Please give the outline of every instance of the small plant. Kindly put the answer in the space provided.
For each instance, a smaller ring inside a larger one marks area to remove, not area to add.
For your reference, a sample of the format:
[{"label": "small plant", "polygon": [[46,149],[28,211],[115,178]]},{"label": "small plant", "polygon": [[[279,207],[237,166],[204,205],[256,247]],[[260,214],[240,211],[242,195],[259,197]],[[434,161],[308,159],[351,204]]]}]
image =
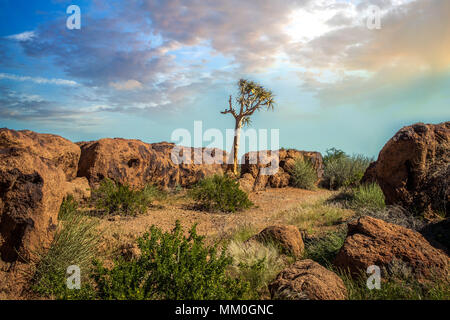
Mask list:
[{"label": "small plant", "polygon": [[78,203],[77,203],[72,195],[68,195],[63,201],[60,208],[58,216],[59,221],[60,220],[65,220],[72,216],[74,212],[78,211]]},{"label": "small plant", "polygon": [[360,155],[347,156],[342,150],[332,149],[324,158],[324,174],[322,184],[329,189],[337,189],[344,187],[358,186],[366,170],[372,161],[373,159]]},{"label": "small plant", "polygon": [[143,190],[133,190],[127,185],[120,185],[109,179],[106,179],[101,182],[99,189],[93,191],[92,199],[97,209],[102,211],[107,214],[112,214],[129,215],[133,216],[145,213],[149,206],[151,206],[154,200],[163,198],[163,194],[156,186],[150,185],[145,186]]},{"label": "small plant", "polygon": [[254,204],[248,199],[248,194],[241,190],[237,181],[230,177],[218,175],[214,175],[214,176],[206,178],[198,182],[194,188],[190,190],[189,194],[192,198],[202,208],[209,211],[234,212],[249,208]]},{"label": "small plant", "polygon": [[325,267],[329,267],[333,261],[340,249],[343,245],[346,237],[346,231],[344,229],[330,232],[325,235],[318,237],[311,238],[305,241],[305,248],[304,259],[309,259],[313,260],[317,262]]},{"label": "small plant", "polygon": [[[33,291],[43,296],[58,299],[89,299],[94,298],[95,294],[90,285],[88,274],[90,273],[91,263],[95,255],[98,242],[98,235],[96,232],[96,223],[86,216],[80,215],[73,203],[73,199],[69,198],[64,200],[60,210],[59,216],[63,218],[56,233],[53,242],[46,253],[36,252],[36,259],[37,262],[31,285]],[[76,265],[80,267],[82,279],[82,289],[69,290],[66,285],[66,274],[67,268],[72,265]]]},{"label": "small plant", "polygon": [[149,232],[145,234],[137,240],[141,253],[140,257],[127,261],[119,258],[112,269],[106,269],[100,262],[96,262],[96,269],[94,276],[97,285],[99,296],[103,299],[129,299],[133,300],[154,299],[190,299],[194,300],[207,299],[237,299],[246,298],[250,295],[248,283],[240,279],[231,277],[226,271],[232,265],[232,260],[226,253],[226,247],[219,254],[216,246],[208,247],[203,244],[204,238],[197,234],[195,224],[191,229],[187,238],[184,234],[178,220],[172,232],[163,233],[159,228],[152,226]]},{"label": "small plant", "polygon": [[228,246],[228,251],[233,260],[232,270],[234,274],[238,275],[249,282],[251,287],[251,291],[255,296],[252,298],[258,299],[261,293],[268,293],[268,283],[273,280],[276,276],[287,264],[288,257],[285,257],[280,254],[278,247],[270,243],[265,244],[255,241],[242,242],[244,241],[232,240]]},{"label": "small plant", "polygon": [[371,184],[366,184],[356,187],[352,194],[352,198],[350,201],[350,207],[357,209],[385,209],[385,200],[384,195],[381,189],[378,184],[374,183],[369,183]]},{"label": "small plant", "polygon": [[432,281],[420,282],[413,277],[400,277],[397,275],[389,275],[382,278],[380,289],[369,290],[366,283],[368,275],[361,271],[361,276],[351,276],[349,272],[340,270],[335,270],[342,279],[347,289],[349,300],[450,300],[450,282],[445,279],[436,279]]},{"label": "small plant", "polygon": [[289,171],[291,178],[291,185],[298,188],[306,189],[311,190],[315,188],[316,181],[318,180],[317,174],[311,162],[303,159],[297,159],[292,167]]}]

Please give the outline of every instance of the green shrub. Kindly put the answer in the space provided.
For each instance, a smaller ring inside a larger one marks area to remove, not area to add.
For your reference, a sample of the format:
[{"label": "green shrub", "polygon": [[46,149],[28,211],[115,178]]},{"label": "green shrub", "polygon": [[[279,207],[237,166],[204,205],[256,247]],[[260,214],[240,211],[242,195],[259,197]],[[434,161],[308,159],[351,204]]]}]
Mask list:
[{"label": "green shrub", "polygon": [[254,204],[248,199],[248,195],[240,189],[238,182],[231,177],[218,175],[214,175],[198,182],[189,192],[189,194],[192,198],[202,208],[209,211],[234,212],[249,208]]},{"label": "green shrub", "polygon": [[335,149],[332,153],[326,156],[324,162],[324,169],[323,182],[324,186],[330,189],[338,189],[342,187],[356,186],[358,185],[366,170],[372,161],[372,159],[361,155],[348,156],[340,150]]},{"label": "green shrub", "polygon": [[[99,238],[96,232],[96,223],[86,216],[80,215],[73,204],[73,199],[70,198],[63,201],[60,211],[60,217],[63,216],[64,220],[61,221],[52,243],[47,252],[36,252],[36,258],[37,262],[31,285],[32,290],[38,294],[47,297],[58,299],[91,299],[95,295],[89,281],[89,275]],[[82,286],[80,290],[75,289],[71,290],[67,288],[66,283],[67,276],[66,274],[67,268],[72,265],[76,265],[80,268],[81,274]]]},{"label": "green shrub", "polygon": [[131,215],[132,216],[145,213],[149,206],[151,206],[154,200],[162,198],[164,196],[161,190],[159,190],[156,186],[148,185],[142,190],[133,190],[127,185],[120,185],[109,179],[105,179],[101,183],[99,188],[93,191],[92,199],[97,209],[102,211],[107,214]]},{"label": "green shrub", "polygon": [[184,234],[178,220],[174,229],[170,232],[163,233],[159,228],[152,226],[150,230],[137,240],[141,255],[130,261],[118,259],[112,269],[106,269],[100,262],[96,262],[96,270],[93,276],[96,282],[100,299],[129,299],[133,300],[152,299],[235,299],[246,298],[249,294],[249,286],[247,282],[229,276],[225,271],[232,265],[232,260],[226,253],[226,247],[219,254],[216,246],[208,247],[203,244],[204,238],[197,235],[195,224],[191,229],[187,238]]},{"label": "green shrub", "polygon": [[377,183],[371,183],[358,186],[354,191],[353,189],[352,198],[350,201],[350,207],[357,209],[385,209],[385,200],[384,195],[381,189]]},{"label": "green shrub", "polygon": [[289,171],[291,182],[290,180],[292,186],[299,188],[311,190],[315,188],[315,184],[318,178],[317,174],[313,166],[310,161],[305,160],[301,159],[297,159],[292,167]]},{"label": "green shrub", "polygon": [[325,267],[329,267],[333,261],[340,249],[343,245],[346,237],[346,230],[342,229],[342,230],[333,231],[326,234],[320,237],[315,237],[305,240],[305,244],[304,259],[310,259],[317,262]]}]

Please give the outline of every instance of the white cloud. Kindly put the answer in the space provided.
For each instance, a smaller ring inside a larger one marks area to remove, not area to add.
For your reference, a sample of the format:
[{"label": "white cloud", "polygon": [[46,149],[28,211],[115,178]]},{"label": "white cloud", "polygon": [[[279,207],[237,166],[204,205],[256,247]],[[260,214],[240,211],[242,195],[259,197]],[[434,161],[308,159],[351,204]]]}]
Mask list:
[{"label": "white cloud", "polygon": [[134,90],[142,88],[142,83],[136,80],[132,79],[129,80],[121,82],[111,82],[110,85],[111,86],[115,88],[117,90]]},{"label": "white cloud", "polygon": [[12,35],[5,37],[8,39],[19,41],[26,41],[30,40],[36,36],[35,32],[33,31],[26,31],[21,33]]},{"label": "white cloud", "polygon": [[31,81],[38,84],[51,84],[58,85],[71,86],[75,86],[79,84],[75,81],[63,79],[48,79],[40,77],[21,76],[10,74],[4,73],[0,73],[0,80],[3,79],[18,81]]}]

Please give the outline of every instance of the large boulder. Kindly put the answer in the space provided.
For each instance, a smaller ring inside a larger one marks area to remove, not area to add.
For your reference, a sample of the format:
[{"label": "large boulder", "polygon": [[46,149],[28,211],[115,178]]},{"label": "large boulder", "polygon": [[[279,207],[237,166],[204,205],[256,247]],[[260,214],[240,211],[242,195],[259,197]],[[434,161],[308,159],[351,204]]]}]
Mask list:
[{"label": "large boulder", "polygon": [[[12,266],[18,266],[31,260],[51,243],[56,226],[59,209],[64,196],[67,183],[75,178],[80,154],[80,148],[71,142],[59,136],[47,134],[40,134],[29,131],[18,131],[6,129],[0,129],[0,260],[3,271],[10,270]],[[0,290],[17,286],[18,282],[15,277],[2,274],[1,278],[7,279],[0,282]]]},{"label": "large boulder", "polygon": [[292,265],[283,270],[272,283],[268,284],[272,299],[285,300],[345,300],[347,297],[347,290],[342,280],[336,274],[310,259],[297,261]]},{"label": "large boulder", "polygon": [[175,144],[167,142],[151,144],[145,143],[139,140],[116,139],[103,139],[96,141],[78,143],[81,149],[81,156],[78,171],[78,176],[88,178],[91,187],[96,187],[104,178],[109,178],[118,183],[127,184],[135,188],[141,188],[150,183],[159,185],[163,187],[188,186],[209,175],[216,174],[222,174],[226,168],[226,164],[195,164],[195,159],[202,159],[203,152],[212,157],[219,155],[224,163],[226,162],[226,153],[218,149],[206,149],[181,147],[179,154],[186,156],[190,153],[191,164],[173,162],[171,154]]},{"label": "large boulder", "polygon": [[40,134],[29,131],[17,131],[6,129],[0,129],[0,235],[1,239],[0,254],[3,261],[14,261],[21,257],[28,257],[30,252],[49,242],[57,221],[57,215],[64,195],[64,191],[67,181],[75,179],[80,152],[80,148],[71,142],[59,136],[47,134]]},{"label": "large boulder", "polygon": [[367,216],[358,219],[348,224],[348,232],[347,237],[334,262],[336,266],[350,271],[354,275],[358,276],[361,272],[365,272],[369,266],[375,265],[388,272],[398,265],[402,265],[408,269],[414,274],[417,279],[431,279],[435,277],[446,279],[449,275],[450,260],[448,256],[442,251],[434,247],[419,233],[415,231],[371,217]]},{"label": "large boulder", "polygon": [[289,254],[297,258],[301,257],[304,249],[304,245],[301,234],[297,227],[291,225],[281,226],[283,225],[275,226],[270,226],[266,228],[256,235],[250,238],[248,241],[258,241],[264,243],[272,243],[279,247],[284,253]]},{"label": "large boulder", "polygon": [[363,177],[363,182],[377,181],[385,196],[387,204],[398,204],[414,212],[420,211],[433,210],[441,212],[450,212],[450,122],[445,122],[436,125],[419,123],[403,128],[394,135],[382,149],[376,162],[372,163]]},{"label": "large boulder", "polygon": [[287,187],[290,183],[290,172],[296,160],[302,159],[303,160],[310,161],[317,173],[317,182],[319,182],[323,175],[323,160],[320,152],[301,151],[293,149],[285,150],[284,148],[277,151],[263,151],[246,153],[242,158],[241,175],[247,174],[251,174],[255,180],[253,188],[254,191],[263,190],[268,187],[277,188]]}]

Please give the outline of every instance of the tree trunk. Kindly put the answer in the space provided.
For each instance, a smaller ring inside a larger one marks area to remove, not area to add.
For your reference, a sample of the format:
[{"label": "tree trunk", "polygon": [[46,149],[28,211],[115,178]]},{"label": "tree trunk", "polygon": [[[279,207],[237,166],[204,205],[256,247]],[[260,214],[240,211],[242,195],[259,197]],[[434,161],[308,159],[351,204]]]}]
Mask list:
[{"label": "tree trunk", "polygon": [[233,145],[233,149],[234,155],[233,153],[234,158],[233,163],[233,172],[237,177],[238,173],[238,155],[240,140],[240,132],[242,125],[241,119],[236,119],[235,129],[235,133]]}]

